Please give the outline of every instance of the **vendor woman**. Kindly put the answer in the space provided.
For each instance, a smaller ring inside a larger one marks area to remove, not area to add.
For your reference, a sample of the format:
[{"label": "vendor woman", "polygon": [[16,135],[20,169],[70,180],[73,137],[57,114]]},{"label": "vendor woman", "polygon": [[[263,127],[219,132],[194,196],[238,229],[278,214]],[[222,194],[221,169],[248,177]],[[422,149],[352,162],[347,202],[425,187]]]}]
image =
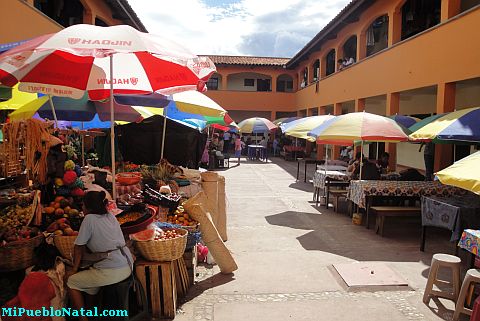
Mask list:
[{"label": "vendor woman", "polygon": [[[75,309],[84,308],[83,292],[89,295],[94,295],[98,293],[100,287],[120,282],[126,279],[131,275],[133,259],[131,253],[125,245],[125,241],[119,224],[115,217],[107,211],[106,207],[107,203],[105,192],[91,191],[84,196],[84,206],[83,210],[86,215],[81,225],[78,236],[75,241],[73,264],[73,269],[67,283],[70,298]],[[82,259],[86,258],[86,251],[93,252],[99,261],[95,263],[89,268],[84,270],[80,270],[81,265],[83,265]],[[86,321],[87,317],[80,317],[79,321]]]}]

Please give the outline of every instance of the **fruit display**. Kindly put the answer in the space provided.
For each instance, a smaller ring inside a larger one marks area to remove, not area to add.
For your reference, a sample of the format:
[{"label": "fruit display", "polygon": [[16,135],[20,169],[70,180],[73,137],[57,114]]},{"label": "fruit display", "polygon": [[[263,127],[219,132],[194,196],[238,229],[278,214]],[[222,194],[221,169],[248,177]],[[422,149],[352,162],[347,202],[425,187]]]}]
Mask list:
[{"label": "fruit display", "polygon": [[74,236],[78,235],[78,231],[75,231],[71,226],[69,220],[66,219],[68,218],[59,218],[49,225],[46,230],[47,233],[52,233],[55,235],[59,235]]},{"label": "fruit display", "polygon": [[62,196],[57,196],[54,201],[49,204],[49,206],[43,208],[45,214],[49,215],[53,215],[60,218],[61,217],[69,218],[70,217],[77,217],[81,214],[77,209],[73,207],[73,198],[66,198]]},{"label": "fruit display", "polygon": [[26,207],[16,204],[18,205],[12,205],[5,208],[0,211],[0,245],[4,245],[9,242],[19,241],[29,239],[40,234],[40,229],[33,227],[27,227],[31,220],[33,215],[32,205],[26,206]]},{"label": "fruit display", "polygon": [[[72,197],[67,198],[62,196],[57,196],[54,201],[47,206],[43,208],[44,216],[43,226],[48,228],[59,219],[68,219],[69,223],[74,230],[79,230],[80,225],[83,218],[83,214],[76,207],[75,209],[74,201]],[[59,228],[54,229],[57,230],[63,230],[65,229]],[[55,232],[53,231],[47,231],[50,232]]]},{"label": "fruit display", "polygon": [[154,240],[169,240],[181,237],[184,235],[176,231],[178,230],[170,229],[172,230],[167,230],[162,233],[159,233],[155,235]]},{"label": "fruit display", "polygon": [[180,225],[185,226],[196,226],[198,223],[189,216],[189,215],[181,205],[177,207],[177,208],[173,214],[168,214],[167,217],[167,221],[168,223]]}]

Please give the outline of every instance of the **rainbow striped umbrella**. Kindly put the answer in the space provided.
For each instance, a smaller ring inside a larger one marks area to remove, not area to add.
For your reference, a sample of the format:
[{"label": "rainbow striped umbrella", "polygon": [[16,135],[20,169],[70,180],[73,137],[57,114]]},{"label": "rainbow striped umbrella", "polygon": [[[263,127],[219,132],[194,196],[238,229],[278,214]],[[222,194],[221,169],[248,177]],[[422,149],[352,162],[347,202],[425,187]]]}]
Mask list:
[{"label": "rainbow striped umbrella", "polygon": [[309,132],[308,135],[316,138],[317,142],[325,144],[344,145],[350,145],[357,141],[396,142],[407,141],[408,137],[403,128],[392,119],[382,116],[365,112],[356,112],[342,115],[336,117],[328,120],[318,127]]},{"label": "rainbow striped umbrella", "polygon": [[237,125],[242,133],[258,133],[272,130],[277,128],[278,127],[269,120],[265,118],[257,117],[253,117],[255,118],[249,118],[242,121]]},{"label": "rainbow striped umbrella", "polygon": [[286,135],[302,139],[306,139],[310,141],[315,141],[314,137],[308,135],[309,132],[321,125],[325,122],[335,117],[330,115],[321,115],[319,116],[313,116],[302,118],[280,126],[282,130]]},{"label": "rainbow striped umbrella", "polygon": [[296,117],[297,116],[293,117],[287,117],[279,118],[277,119],[272,122],[273,123],[277,126],[281,126],[282,124],[286,124],[296,120],[300,119],[300,117]]},{"label": "rainbow striped umbrella", "polygon": [[438,117],[417,130],[410,135],[410,139],[417,141],[455,141],[480,142],[480,107],[474,107],[440,115],[434,115]]},{"label": "rainbow striped umbrella", "polygon": [[476,152],[456,162],[452,165],[436,173],[436,177],[444,184],[456,186],[473,192],[480,195],[480,171],[478,171],[478,165],[480,162],[480,152]]}]

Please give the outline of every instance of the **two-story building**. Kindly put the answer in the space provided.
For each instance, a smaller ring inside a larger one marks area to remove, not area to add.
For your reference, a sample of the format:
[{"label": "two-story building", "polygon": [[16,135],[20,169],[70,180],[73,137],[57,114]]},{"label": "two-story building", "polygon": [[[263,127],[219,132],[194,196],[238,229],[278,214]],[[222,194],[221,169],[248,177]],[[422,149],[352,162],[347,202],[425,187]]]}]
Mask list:
[{"label": "two-story building", "polygon": [[[364,111],[388,116],[398,114],[420,116],[446,112],[480,105],[480,0],[353,0],[307,44],[291,59],[277,58],[210,56],[216,64],[218,73],[212,77],[207,94],[230,112],[236,121],[256,114],[273,119],[294,113],[301,116],[328,114],[338,115],[355,111]],[[418,151],[419,145],[407,143],[381,145],[399,165],[423,169],[423,154]],[[436,149],[436,170],[452,163],[453,150],[451,145],[438,145]],[[353,63],[341,69],[338,59],[346,59]],[[333,150],[336,156],[339,151],[338,147]],[[457,153],[461,153],[463,148],[457,148]],[[318,155],[324,151],[319,148]]]}]

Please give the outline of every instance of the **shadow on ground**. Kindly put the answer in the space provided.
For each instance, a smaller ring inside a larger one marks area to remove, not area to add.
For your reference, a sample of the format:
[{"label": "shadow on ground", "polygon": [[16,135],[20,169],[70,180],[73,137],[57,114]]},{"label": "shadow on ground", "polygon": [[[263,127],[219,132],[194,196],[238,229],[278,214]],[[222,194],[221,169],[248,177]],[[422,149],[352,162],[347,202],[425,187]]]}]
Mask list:
[{"label": "shadow on ground", "polygon": [[[431,254],[440,252],[454,254],[455,245],[449,242],[450,232],[442,229],[430,229],[426,244],[426,252],[421,252],[419,248],[421,232],[421,223],[419,219],[413,218],[404,219],[393,218],[385,223],[384,238],[374,233],[372,226],[369,230],[363,226],[353,225],[350,217],[330,210],[326,210],[322,208],[322,212],[312,213],[289,211],[267,216],[266,221],[272,225],[304,230],[307,232],[296,238],[302,247],[309,251],[323,251],[360,261],[422,262],[430,266]],[[428,278],[428,269],[421,274]]]}]

